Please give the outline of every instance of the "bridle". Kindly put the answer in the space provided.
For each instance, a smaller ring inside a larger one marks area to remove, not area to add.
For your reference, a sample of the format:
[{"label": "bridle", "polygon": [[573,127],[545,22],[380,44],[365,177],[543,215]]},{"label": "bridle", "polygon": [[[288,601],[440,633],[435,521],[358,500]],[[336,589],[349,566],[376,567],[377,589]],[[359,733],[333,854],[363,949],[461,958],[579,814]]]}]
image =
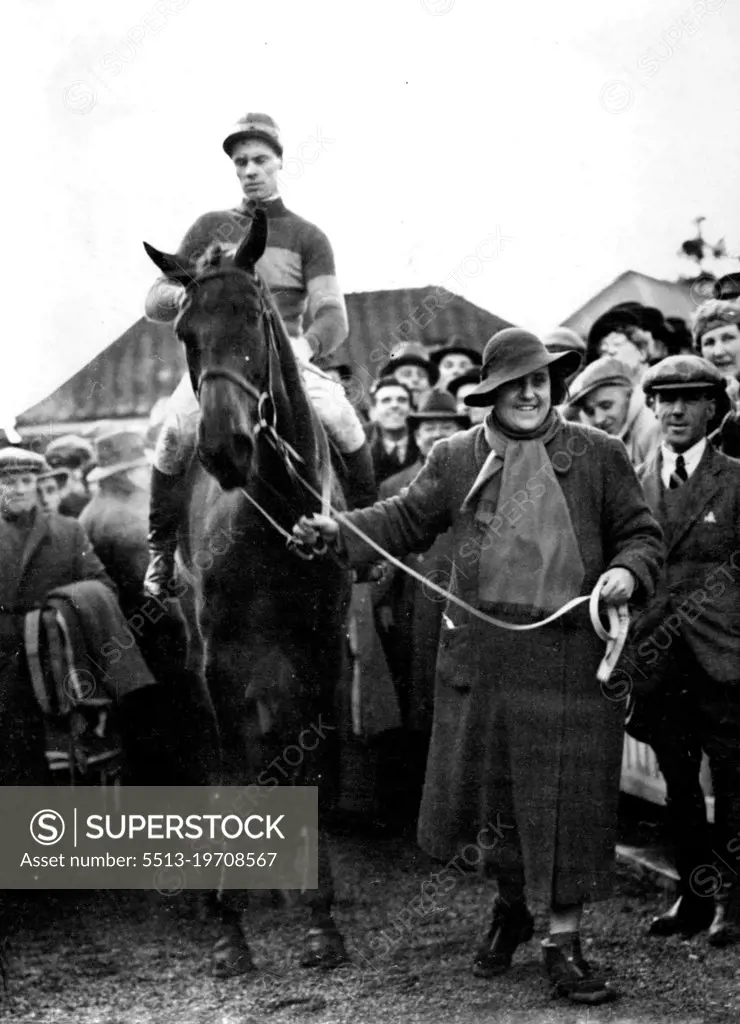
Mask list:
[{"label": "bridle", "polygon": [[[306,468],[305,458],[278,432],[276,407],[273,390],[273,364],[279,357],[275,319],[276,314],[269,303],[264,301],[263,284],[257,279],[263,301],[259,313],[267,346],[267,375],[264,387],[261,391],[244,375],[228,367],[216,365],[201,371],[194,385],[195,395],[199,402],[203,384],[213,380],[226,380],[235,385],[257,404],[257,423],[254,433],[262,436],[281,460],[291,480],[302,485],[304,489],[309,487],[300,471],[300,467]],[[284,538],[287,548],[307,561],[327,551],[327,544],[323,541],[310,546],[298,540],[287,530],[244,488],[237,488],[271,526]],[[187,290],[192,291],[206,280],[229,273],[247,274],[238,268],[230,268],[208,274],[197,280],[191,278]]]}]

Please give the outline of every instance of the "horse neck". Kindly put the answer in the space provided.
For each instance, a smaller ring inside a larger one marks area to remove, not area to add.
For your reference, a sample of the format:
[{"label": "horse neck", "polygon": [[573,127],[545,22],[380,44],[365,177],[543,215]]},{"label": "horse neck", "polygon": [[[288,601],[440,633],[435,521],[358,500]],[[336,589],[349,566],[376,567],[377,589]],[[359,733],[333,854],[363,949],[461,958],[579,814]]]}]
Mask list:
[{"label": "horse neck", "polygon": [[282,437],[291,444],[302,457],[311,482],[315,485],[318,473],[317,464],[316,423],[312,409],[304,387],[297,361],[294,355],[289,337],[279,316],[275,314],[274,319],[279,365],[279,385],[275,390],[275,397],[277,417],[277,428]]}]

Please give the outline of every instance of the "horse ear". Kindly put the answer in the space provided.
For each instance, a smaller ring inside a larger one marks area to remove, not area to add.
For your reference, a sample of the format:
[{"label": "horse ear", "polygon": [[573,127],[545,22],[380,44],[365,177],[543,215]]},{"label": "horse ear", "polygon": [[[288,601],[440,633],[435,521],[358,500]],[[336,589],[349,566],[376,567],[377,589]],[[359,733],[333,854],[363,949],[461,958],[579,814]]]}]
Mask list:
[{"label": "horse ear", "polygon": [[234,265],[242,269],[253,270],[256,263],[264,253],[267,240],[267,218],[265,212],[259,208],[255,210],[250,230],[239,246],[234,256]]},{"label": "horse ear", "polygon": [[142,242],[146,252],[165,277],[174,282],[182,284],[186,284],[192,280],[192,274],[180,264],[175,256],[162,252],[145,242]]}]

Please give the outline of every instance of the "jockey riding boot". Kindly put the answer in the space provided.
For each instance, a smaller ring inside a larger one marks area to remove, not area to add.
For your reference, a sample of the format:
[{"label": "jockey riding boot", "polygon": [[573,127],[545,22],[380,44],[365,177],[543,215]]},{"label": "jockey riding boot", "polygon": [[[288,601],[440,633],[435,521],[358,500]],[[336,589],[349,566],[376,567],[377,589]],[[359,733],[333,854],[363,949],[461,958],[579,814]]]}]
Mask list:
[{"label": "jockey riding boot", "polygon": [[377,499],[377,487],[369,443],[365,441],[358,450],[350,452],[343,451],[342,455],[345,465],[344,481],[347,504],[349,509],[362,508],[373,504]]},{"label": "jockey riding boot", "polygon": [[165,474],[152,466],[148,544],[150,558],[143,585],[144,592],[158,601],[167,600],[171,595],[171,585],[173,581],[175,554],[178,542],[178,530],[182,508],[182,494],[184,474]]}]

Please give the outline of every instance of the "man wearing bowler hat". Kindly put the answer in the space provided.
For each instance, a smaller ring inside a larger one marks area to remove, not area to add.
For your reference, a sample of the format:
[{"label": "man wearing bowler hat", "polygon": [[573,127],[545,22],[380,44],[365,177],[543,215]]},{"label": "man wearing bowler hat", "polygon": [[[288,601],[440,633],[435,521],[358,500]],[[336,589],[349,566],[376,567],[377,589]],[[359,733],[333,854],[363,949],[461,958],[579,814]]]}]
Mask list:
[{"label": "man wearing bowler hat", "polygon": [[[635,624],[632,641],[632,668],[635,696],[627,730],[653,747],[667,784],[666,816],[680,879],[678,902],[651,923],[650,935],[687,937],[708,928],[710,945],[724,945],[740,939],[740,891],[737,868],[740,838],[740,464],[716,450],[706,436],[726,406],[725,381],[719,369],[698,356],[684,355],[667,358],[647,372],[642,385],[656,412],[661,431],[661,447],[639,473],[648,502],[664,531],[667,552],[666,571],[646,612]],[[709,757],[715,800],[714,842],[710,837],[699,773],[703,750]]]},{"label": "man wearing bowler hat", "polygon": [[[372,501],[376,493],[369,450],[359,418],[350,401],[312,361],[332,354],[347,336],[348,324],[345,303],[336,275],[333,252],[329,240],[319,228],[286,208],[279,194],[279,173],[282,167],[283,146],[277,123],[265,113],[249,113],[239,120],[225,136],[222,147],[233,164],[244,196],[238,208],[207,213],[196,221],[187,232],[174,259],[188,271],[212,242],[234,252],[251,227],[255,208],[261,208],[266,213],[268,229],[267,247],[255,267],[269,288],[292,343],[307,394],[344,460],[349,503],[354,506]],[[157,442],[151,486],[150,563],[144,586],[154,596],[166,595],[173,571],[179,519],[184,501],[182,481],[195,444],[195,432],[199,409],[187,373],[171,398],[168,414]],[[154,283],[147,296],[145,309],[147,317],[160,321],[174,320],[184,289],[163,276]],[[304,331],[304,316],[310,317],[310,325]]]},{"label": "man wearing bowler hat", "polygon": [[458,413],[468,415],[471,425],[476,425],[484,421],[486,414],[486,408],[467,406],[464,399],[475,390],[480,382],[480,368],[474,368],[450,381],[447,390],[455,401]]},{"label": "man wearing bowler hat", "polygon": [[[449,867],[456,857],[472,866],[486,866],[499,882],[488,935],[475,954],[472,971],[487,978],[507,971],[518,946],[532,938],[534,922],[526,902],[535,895],[550,905],[550,930],[543,947],[545,967],[556,994],[578,1003],[599,1004],[615,996],[603,974],[584,958],[579,938],[583,903],[612,893],[617,803],[624,735],[624,708],[605,699],[594,680],[604,650],[583,610],[545,626],[541,622],[575,598],[597,589],[604,603],[622,608],[630,599],[641,603],[652,594],[662,560],[662,534],[648,508],[623,444],[602,432],[563,420],[557,410],[566,393],[566,379],[580,363],[578,352],[551,353],[531,332],[512,327],[498,332],[485,346],[480,383],[465,402],[490,409],[484,423],[435,442],[419,473],[400,494],[338,519],[320,515],[300,518],[293,535],[309,543],[321,536],[356,567],[376,560],[376,550],[350,528],[350,524],[396,558],[425,551],[445,531],[451,530],[452,564],[440,590],[464,603],[445,602],[437,663],[433,726],[419,822],[419,844]],[[523,633],[481,621],[470,608],[512,625],[539,623],[536,631]],[[442,870],[436,881],[440,894],[456,883]],[[491,823],[503,824],[502,837],[491,836]]]}]

